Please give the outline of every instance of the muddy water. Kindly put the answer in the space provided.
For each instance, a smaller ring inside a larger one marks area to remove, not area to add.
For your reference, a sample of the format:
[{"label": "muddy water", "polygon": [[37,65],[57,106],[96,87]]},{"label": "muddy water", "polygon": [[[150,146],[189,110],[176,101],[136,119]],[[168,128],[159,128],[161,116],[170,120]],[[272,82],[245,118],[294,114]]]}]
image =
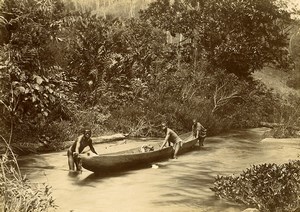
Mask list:
[{"label": "muddy water", "polygon": [[[300,144],[260,143],[266,129],[258,128],[254,129],[236,131],[207,139],[204,148],[186,154],[175,160],[170,160],[158,163],[155,166],[143,169],[124,172],[117,174],[102,176],[97,176],[86,170],[80,175],[69,175],[67,168],[67,160],[65,152],[46,154],[21,158],[20,162],[23,172],[34,182],[45,182],[50,185],[58,207],[57,211],[91,212],[110,211],[130,211],[134,212],[153,211],[170,211],[174,212],[189,211],[225,211],[229,212],[242,211],[245,207],[229,203],[223,200],[218,200],[210,189],[216,175],[222,175],[237,174],[252,164],[269,162],[281,163],[286,162],[290,159],[296,159],[300,149]],[[132,146],[141,145],[141,141],[129,141],[125,143],[116,143],[96,145],[97,152],[115,151]]]}]

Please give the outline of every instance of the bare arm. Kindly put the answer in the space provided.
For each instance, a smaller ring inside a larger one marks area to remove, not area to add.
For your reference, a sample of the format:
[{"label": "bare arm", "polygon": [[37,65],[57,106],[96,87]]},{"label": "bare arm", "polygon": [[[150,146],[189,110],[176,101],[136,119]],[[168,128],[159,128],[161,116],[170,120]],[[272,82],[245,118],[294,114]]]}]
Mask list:
[{"label": "bare arm", "polygon": [[194,126],[192,125],[191,137],[192,136],[194,136]]},{"label": "bare arm", "polygon": [[197,130],[196,133],[196,138],[200,137],[199,136],[199,134],[200,130]]},{"label": "bare arm", "polygon": [[79,154],[80,142],[82,138],[81,136],[80,138],[78,137],[75,142],[76,142],[75,151],[75,153]]},{"label": "bare arm", "polygon": [[90,150],[94,153],[98,155],[98,154],[95,150],[92,144],[92,140],[90,138],[89,144]]},{"label": "bare arm", "polygon": [[201,130],[202,125],[198,122],[196,128],[196,138],[198,138]]},{"label": "bare arm", "polygon": [[80,143],[81,139],[79,136],[75,141],[75,148],[73,153],[72,153],[74,158],[77,158],[79,154]]},{"label": "bare arm", "polygon": [[165,146],[168,140],[170,135],[168,131],[167,134],[163,143],[161,146],[161,149]]}]

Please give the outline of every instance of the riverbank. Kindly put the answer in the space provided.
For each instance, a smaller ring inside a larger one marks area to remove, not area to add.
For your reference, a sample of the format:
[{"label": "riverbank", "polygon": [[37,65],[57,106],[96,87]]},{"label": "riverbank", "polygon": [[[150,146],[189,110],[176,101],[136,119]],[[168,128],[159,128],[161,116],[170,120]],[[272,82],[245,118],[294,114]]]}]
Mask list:
[{"label": "riverbank", "polygon": [[[15,153],[20,156],[23,156],[31,154],[37,154],[57,152],[63,151],[68,148],[72,145],[74,141],[65,141],[58,144],[54,145],[53,145],[46,143],[41,142],[31,143],[22,143],[18,145],[12,143],[12,147]],[[260,141],[263,143],[291,143],[300,144],[300,138],[278,138],[268,137],[272,135],[269,133],[273,130],[271,129],[273,128],[263,127],[263,136],[264,138]],[[114,134],[98,136],[96,137],[92,137],[93,144],[97,144],[110,143],[116,141],[121,141],[127,138],[124,134],[118,133],[114,133]],[[155,140],[159,138],[130,138],[130,140],[141,140],[145,141],[150,140]],[[5,147],[4,146],[0,146],[0,153],[4,153],[5,149]],[[112,145],[117,145],[117,143],[112,143]],[[118,143],[122,144],[125,142],[120,142]],[[188,133],[184,135],[188,135]],[[110,152],[105,152],[108,153]]]},{"label": "riverbank", "polygon": [[264,139],[260,142],[265,143],[280,143],[285,144],[283,143],[299,144],[300,146],[300,138],[266,138]]},{"label": "riverbank", "polygon": [[[70,147],[74,142],[75,141],[65,141],[58,144],[53,145],[51,144],[41,142],[31,143],[12,144],[11,146],[15,153],[18,155],[22,156],[32,154],[48,153],[60,151],[64,150]],[[126,138],[125,134],[117,133],[116,134],[99,136],[97,137],[92,137],[93,144],[98,144],[116,141],[122,140]],[[0,153],[4,153],[5,151],[5,146],[0,146]]]},{"label": "riverbank", "polygon": [[[41,142],[31,143],[11,144],[12,148],[16,154],[20,156],[24,156],[32,154],[36,154],[51,153],[63,151],[70,147],[74,142],[75,141],[65,141],[58,144],[50,144]],[[144,142],[149,141],[154,141],[162,138],[149,137],[145,138],[133,137],[128,137],[128,136],[121,133],[113,133],[115,134],[105,135],[94,137],[91,138],[94,145],[99,144],[110,143],[113,145],[117,145],[117,143],[123,144],[127,141],[123,142],[123,140],[128,139],[132,141],[140,141]],[[4,153],[5,151],[5,146],[1,145],[3,146],[0,146],[0,153]],[[184,139],[191,134],[189,133],[185,133],[187,134],[179,135]],[[111,143],[115,141],[120,141],[122,142],[113,143]]]}]

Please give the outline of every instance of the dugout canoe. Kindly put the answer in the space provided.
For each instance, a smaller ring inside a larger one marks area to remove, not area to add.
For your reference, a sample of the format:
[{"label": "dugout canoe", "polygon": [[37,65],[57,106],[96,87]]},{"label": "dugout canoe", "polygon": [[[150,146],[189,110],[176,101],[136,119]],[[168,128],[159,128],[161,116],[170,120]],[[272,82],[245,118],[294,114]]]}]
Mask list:
[{"label": "dugout canoe", "polygon": [[[86,169],[95,173],[103,173],[119,171],[132,169],[140,167],[144,167],[148,166],[152,163],[172,158],[174,151],[173,147],[166,147],[162,149],[159,148],[162,143],[160,142],[154,145],[154,151],[146,152],[142,152],[140,147],[119,152],[115,153],[101,155],[89,156],[85,155],[81,155],[82,167]],[[181,148],[178,154],[182,154],[194,149],[197,143],[197,139],[193,139],[189,138],[191,139],[184,140]]]}]

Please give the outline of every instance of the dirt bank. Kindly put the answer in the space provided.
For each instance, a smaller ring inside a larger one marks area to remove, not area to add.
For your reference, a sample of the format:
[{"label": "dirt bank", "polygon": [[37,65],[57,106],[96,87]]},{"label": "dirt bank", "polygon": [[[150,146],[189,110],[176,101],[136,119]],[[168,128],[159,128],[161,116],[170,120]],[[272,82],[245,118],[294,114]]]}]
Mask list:
[{"label": "dirt bank", "polygon": [[300,138],[266,138],[264,139],[260,142],[267,143],[292,143],[299,144],[300,146]]}]

